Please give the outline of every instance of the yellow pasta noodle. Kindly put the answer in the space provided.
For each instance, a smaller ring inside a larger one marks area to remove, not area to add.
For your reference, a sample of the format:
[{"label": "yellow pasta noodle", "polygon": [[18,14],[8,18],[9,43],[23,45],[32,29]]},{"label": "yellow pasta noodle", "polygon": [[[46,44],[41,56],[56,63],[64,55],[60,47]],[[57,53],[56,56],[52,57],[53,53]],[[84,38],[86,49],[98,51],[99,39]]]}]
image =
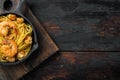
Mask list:
[{"label": "yellow pasta noodle", "polygon": [[30,24],[26,23],[23,18],[14,14],[6,14],[8,15],[0,16],[0,62],[13,62],[23,59],[29,52],[31,48],[32,44],[32,26],[31,28]]}]

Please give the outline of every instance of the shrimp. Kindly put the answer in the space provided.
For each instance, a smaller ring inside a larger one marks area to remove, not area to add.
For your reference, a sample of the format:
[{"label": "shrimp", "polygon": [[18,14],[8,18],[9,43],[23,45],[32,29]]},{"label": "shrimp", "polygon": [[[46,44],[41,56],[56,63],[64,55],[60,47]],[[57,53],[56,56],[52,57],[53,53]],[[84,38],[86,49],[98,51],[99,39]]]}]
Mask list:
[{"label": "shrimp", "polygon": [[31,36],[27,36],[25,39],[25,43],[28,44],[32,44],[32,37]]},{"label": "shrimp", "polygon": [[1,59],[3,63],[4,62],[14,62],[16,60],[15,57],[7,57],[3,55]]},{"label": "shrimp", "polygon": [[17,18],[17,22],[19,23],[23,23],[24,21],[24,19],[22,18]]},{"label": "shrimp", "polygon": [[0,23],[0,34],[4,35],[5,37],[8,33],[10,28],[13,28],[16,32],[15,28],[16,30],[16,26],[14,22],[10,21],[4,21]]},{"label": "shrimp", "polygon": [[7,57],[14,57],[17,53],[17,45],[15,41],[13,40],[5,40],[4,42],[3,40],[3,45],[1,47],[3,55]]},{"label": "shrimp", "polygon": [[19,60],[20,60],[24,57],[26,56],[24,51],[20,51],[19,53],[18,51],[17,58]]},{"label": "shrimp", "polygon": [[9,14],[8,17],[10,20],[16,20],[17,16],[13,14]]},{"label": "shrimp", "polygon": [[0,25],[0,34],[6,36],[7,35],[9,30],[8,31],[8,27],[4,27]]},{"label": "shrimp", "polygon": [[15,57],[6,57],[6,60],[9,62],[14,62],[15,61]]},{"label": "shrimp", "polygon": [[0,23],[2,27],[3,26],[7,26],[11,28],[16,28],[16,24],[12,21],[4,21]]}]

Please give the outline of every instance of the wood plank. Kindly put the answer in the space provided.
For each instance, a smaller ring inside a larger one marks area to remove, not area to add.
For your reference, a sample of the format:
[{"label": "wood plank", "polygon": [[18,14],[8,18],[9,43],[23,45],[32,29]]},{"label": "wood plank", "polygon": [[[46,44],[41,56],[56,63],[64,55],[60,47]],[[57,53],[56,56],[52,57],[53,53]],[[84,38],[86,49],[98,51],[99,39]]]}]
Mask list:
[{"label": "wood plank", "polygon": [[[58,45],[61,51],[104,51],[120,51],[120,31],[118,30],[120,21],[120,5],[119,7],[120,1],[118,0],[75,0],[51,0],[53,1],[47,0],[37,0],[39,1],[31,0],[32,1],[27,0],[31,8],[34,13],[42,23],[54,40]],[[108,25],[105,27],[106,23]]]},{"label": "wood plank", "polygon": [[[53,56],[47,60],[41,65],[38,67],[34,69],[35,70],[26,75],[21,79],[19,80],[113,80],[120,80],[120,52],[60,52],[60,53]],[[34,76],[35,78],[32,77]]]}]

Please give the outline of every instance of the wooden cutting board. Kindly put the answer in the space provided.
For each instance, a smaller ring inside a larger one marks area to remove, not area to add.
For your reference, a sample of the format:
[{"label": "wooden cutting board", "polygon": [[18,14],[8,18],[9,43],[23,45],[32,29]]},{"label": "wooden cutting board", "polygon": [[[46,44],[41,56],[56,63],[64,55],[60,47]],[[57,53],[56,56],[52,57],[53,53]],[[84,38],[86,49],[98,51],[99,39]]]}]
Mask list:
[{"label": "wooden cutting board", "polygon": [[[25,1],[23,0],[0,0],[0,14],[2,13],[11,12],[15,10],[18,10],[16,9],[20,6],[19,5],[21,6],[18,11],[18,13],[20,9],[21,13],[29,19],[35,28],[37,34],[37,38],[38,44],[39,45],[37,50],[33,53],[30,56],[27,60],[19,64],[10,66],[2,66],[1,64],[0,69],[0,80],[17,80],[23,76],[24,75],[31,71],[31,70],[37,66],[42,62],[48,58],[49,57],[56,53],[58,50],[58,48],[54,42],[46,31],[42,26],[40,23],[29,8],[24,6],[27,4],[22,3]],[[12,7],[9,11],[9,8],[5,8],[8,10],[4,10],[4,5],[5,1],[12,1]],[[20,2],[23,1],[20,5],[19,2]]]}]

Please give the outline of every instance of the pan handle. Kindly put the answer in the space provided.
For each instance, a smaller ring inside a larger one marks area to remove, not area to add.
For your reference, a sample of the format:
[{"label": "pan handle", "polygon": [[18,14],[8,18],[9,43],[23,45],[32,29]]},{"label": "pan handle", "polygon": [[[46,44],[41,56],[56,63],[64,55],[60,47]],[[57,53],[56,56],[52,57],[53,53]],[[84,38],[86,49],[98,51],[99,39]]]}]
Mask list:
[{"label": "pan handle", "polygon": [[15,13],[20,15],[24,15],[24,14],[27,10],[28,7],[27,6],[25,0],[0,0],[0,14],[9,13]]}]

